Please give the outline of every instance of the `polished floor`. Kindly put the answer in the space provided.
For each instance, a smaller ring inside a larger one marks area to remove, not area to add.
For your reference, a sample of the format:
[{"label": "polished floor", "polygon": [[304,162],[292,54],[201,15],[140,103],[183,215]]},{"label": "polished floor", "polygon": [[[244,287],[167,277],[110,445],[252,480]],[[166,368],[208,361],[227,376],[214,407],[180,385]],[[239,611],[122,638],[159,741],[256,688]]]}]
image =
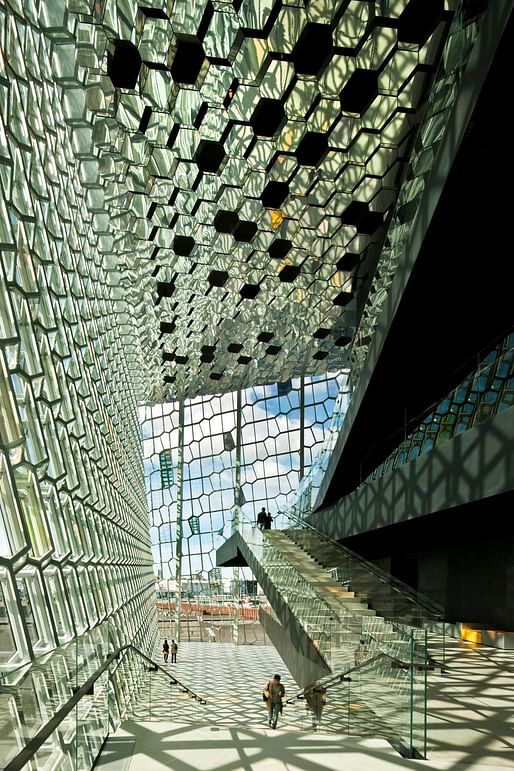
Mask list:
[{"label": "polished floor", "polygon": [[348,727],[353,735],[334,731],[328,701],[319,728],[313,731],[311,714],[303,701],[286,706],[277,730],[268,728],[266,708],[260,695],[264,682],[276,672],[281,673],[288,697],[297,693],[297,687],[277,653],[271,646],[236,646],[214,643],[180,643],[177,664],[167,664],[177,678],[208,701],[204,706],[169,688],[164,677],[152,675],[131,716],[108,741],[98,767],[106,771],[160,771],[164,769],[210,771],[283,771],[334,769],[384,771],[397,768],[484,771],[514,767],[514,652],[451,640],[447,647],[447,668],[443,673],[431,671],[428,707],[428,761],[402,758],[387,741],[387,729],[371,713],[354,714]]}]

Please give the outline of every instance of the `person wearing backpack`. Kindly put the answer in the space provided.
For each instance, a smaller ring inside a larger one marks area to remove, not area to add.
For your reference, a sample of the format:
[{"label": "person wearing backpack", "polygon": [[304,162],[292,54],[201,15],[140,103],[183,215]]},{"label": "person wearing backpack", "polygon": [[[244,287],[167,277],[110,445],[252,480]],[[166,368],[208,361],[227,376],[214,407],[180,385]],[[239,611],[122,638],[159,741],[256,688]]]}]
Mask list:
[{"label": "person wearing backpack", "polygon": [[263,698],[267,704],[269,720],[268,721],[269,726],[275,729],[277,724],[278,716],[282,711],[283,699],[285,695],[285,689],[281,682],[281,675],[275,674],[272,680],[268,681],[265,685],[263,691]]}]

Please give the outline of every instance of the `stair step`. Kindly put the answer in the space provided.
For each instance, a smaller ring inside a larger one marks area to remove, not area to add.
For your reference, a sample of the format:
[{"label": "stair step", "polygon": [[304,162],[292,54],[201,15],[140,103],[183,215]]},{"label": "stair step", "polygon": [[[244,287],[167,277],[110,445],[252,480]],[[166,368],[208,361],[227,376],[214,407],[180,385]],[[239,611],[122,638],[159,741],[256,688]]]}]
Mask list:
[{"label": "stair step", "polygon": [[[359,649],[362,636],[368,640],[366,658],[370,658],[385,649],[392,655],[402,659],[408,654],[409,641],[400,637],[389,621],[379,614],[381,606],[392,607],[390,600],[391,588],[388,584],[372,586],[374,608],[368,606],[367,600],[371,586],[368,573],[350,558],[341,557],[336,548],[327,547],[320,543],[317,550],[310,533],[304,535],[297,532],[266,531],[270,549],[267,553],[269,569],[283,567],[282,558],[286,559],[292,569],[293,586],[288,576],[279,570],[275,584],[305,630],[333,671],[342,671],[355,665],[355,653]],[[355,591],[355,585],[363,590]],[[395,597],[396,604],[400,597]]]}]

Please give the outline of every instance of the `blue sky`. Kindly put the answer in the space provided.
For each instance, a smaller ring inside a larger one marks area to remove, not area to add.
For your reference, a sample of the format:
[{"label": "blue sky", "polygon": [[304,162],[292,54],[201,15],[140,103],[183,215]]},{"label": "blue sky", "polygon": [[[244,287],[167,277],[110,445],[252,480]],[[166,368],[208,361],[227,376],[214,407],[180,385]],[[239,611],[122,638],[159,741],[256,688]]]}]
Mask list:
[{"label": "blue sky", "polygon": [[[230,433],[234,444],[236,439],[236,393],[199,398],[186,402],[184,412],[184,474],[182,516],[183,520],[183,574],[207,570],[215,565],[215,550],[231,532],[234,509],[235,451],[225,450],[224,435]],[[243,497],[242,518],[254,522],[258,510],[264,505],[274,516],[292,498],[299,483],[300,413],[299,379],[292,379],[292,391],[278,398],[276,385],[253,387],[242,392],[242,447],[241,480]],[[178,404],[169,403],[141,409],[144,464],[151,521],[154,558],[164,577],[175,574],[174,560],[177,510]],[[345,384],[345,376],[334,374],[305,379],[305,421],[306,462],[317,455],[321,447],[340,386]],[[170,489],[161,489],[159,453],[170,448],[173,467],[173,483]],[[199,518],[192,524],[199,525],[200,535],[192,535],[190,517]]]}]

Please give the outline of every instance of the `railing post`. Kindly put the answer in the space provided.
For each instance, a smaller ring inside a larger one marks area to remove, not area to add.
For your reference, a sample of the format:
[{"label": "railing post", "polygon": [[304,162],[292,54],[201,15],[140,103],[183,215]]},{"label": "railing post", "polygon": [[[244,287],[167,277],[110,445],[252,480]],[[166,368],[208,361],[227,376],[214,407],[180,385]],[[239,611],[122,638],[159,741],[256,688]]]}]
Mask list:
[{"label": "railing post", "polygon": [[427,725],[428,691],[428,668],[429,664],[428,653],[428,633],[425,629],[425,637],[424,641],[425,647],[425,657],[424,680],[424,749],[423,756],[425,760],[427,757]]},{"label": "railing post", "polygon": [[409,739],[409,745],[408,750],[409,754],[409,758],[415,758],[413,743],[414,713],[414,638],[412,630],[410,636],[410,665],[409,670],[410,692],[409,706],[410,710]]},{"label": "railing post", "polygon": [[300,438],[299,461],[299,479],[302,480],[305,472],[305,460],[304,456],[305,452],[305,435],[304,437],[305,429],[305,392],[304,377],[303,374],[300,378]]}]

